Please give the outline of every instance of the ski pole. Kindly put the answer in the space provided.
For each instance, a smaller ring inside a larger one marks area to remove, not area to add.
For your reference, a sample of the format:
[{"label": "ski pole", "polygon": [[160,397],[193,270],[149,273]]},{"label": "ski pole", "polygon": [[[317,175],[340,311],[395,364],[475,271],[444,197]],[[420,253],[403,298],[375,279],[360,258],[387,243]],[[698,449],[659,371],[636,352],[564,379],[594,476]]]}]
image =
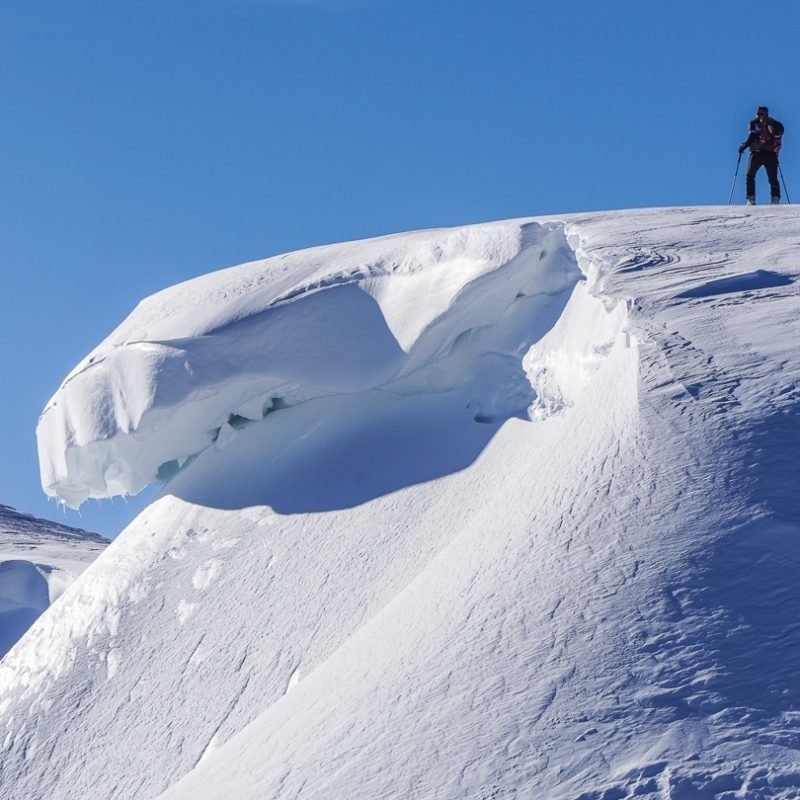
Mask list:
[{"label": "ski pole", "polygon": [[728,205],[731,205],[732,200],[735,187],[738,175],[738,173],[742,157],[742,153],[740,151],[738,160],[731,190],[729,198]]},{"label": "ski pole", "polygon": [[778,163],[778,167],[780,175],[781,180],[783,184],[785,197],[786,195],[787,204],[791,204],[788,192],[782,170],[779,161]]}]

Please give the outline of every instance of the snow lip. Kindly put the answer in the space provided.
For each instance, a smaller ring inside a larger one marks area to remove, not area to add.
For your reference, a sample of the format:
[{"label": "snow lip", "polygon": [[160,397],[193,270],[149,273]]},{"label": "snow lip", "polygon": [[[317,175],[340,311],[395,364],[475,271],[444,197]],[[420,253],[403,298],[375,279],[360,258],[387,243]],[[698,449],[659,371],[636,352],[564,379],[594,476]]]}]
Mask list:
[{"label": "snow lip", "polygon": [[[511,358],[522,376],[521,360],[532,343],[545,332],[535,321],[548,315],[553,303],[565,302],[573,286],[583,277],[565,237],[563,221],[530,219],[410,233],[315,248],[230,268],[178,284],[143,300],[122,324],[68,375],[41,415],[37,430],[42,485],[46,493],[75,508],[87,499],[137,493],[150,483],[163,483],[209,446],[222,446],[240,430],[280,410],[319,397],[384,390],[400,393],[444,392],[471,381],[490,359]],[[517,380],[513,410],[495,397],[476,401],[476,415],[491,421],[521,414],[533,398]]]},{"label": "snow lip", "polygon": [[752,272],[742,273],[732,276],[709,281],[698,286],[683,291],[675,295],[676,299],[703,299],[710,298],[715,296],[739,292],[749,292],[791,285],[796,280],[792,276],[763,269],[759,269]]},{"label": "snow lip", "polygon": [[[87,499],[139,493],[148,484],[165,482],[207,447],[224,444],[241,429],[280,410],[315,398],[383,389],[407,392],[447,391],[462,379],[451,360],[449,377],[444,377],[450,349],[471,331],[505,325],[504,316],[519,293],[523,298],[556,296],[582,276],[591,295],[608,297],[604,282],[620,265],[605,263],[594,247],[589,257],[581,237],[586,223],[612,226],[621,215],[638,217],[646,228],[656,218],[697,224],[730,218],[743,223],[767,217],[781,219],[794,212],[789,207],[749,209],[722,206],[615,210],[534,217],[388,235],[356,242],[320,246],[220,270],[167,288],[141,301],[127,319],[70,372],[41,415],[37,428],[41,483],[46,493],[75,508]],[[684,285],[672,298],[693,302],[706,289]],[[499,356],[524,357],[504,343],[485,345]],[[541,265],[536,261],[548,236],[559,240]],[[489,350],[471,355],[480,360]]]}]

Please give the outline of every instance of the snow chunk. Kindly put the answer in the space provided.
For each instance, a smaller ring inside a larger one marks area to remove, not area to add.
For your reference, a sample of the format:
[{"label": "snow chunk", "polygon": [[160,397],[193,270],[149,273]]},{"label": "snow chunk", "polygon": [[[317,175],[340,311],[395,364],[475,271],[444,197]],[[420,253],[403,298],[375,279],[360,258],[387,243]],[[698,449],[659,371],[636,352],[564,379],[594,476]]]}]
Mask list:
[{"label": "snow chunk", "polygon": [[196,590],[205,590],[215,581],[222,567],[222,562],[216,559],[210,561],[198,568],[192,580],[192,584]]},{"label": "snow chunk", "polygon": [[523,221],[486,224],[450,230],[434,230],[318,248],[227,269],[167,289],[142,301],[132,314],[68,376],[42,413],[37,430],[42,484],[47,493],[76,508],[86,499],[137,493],[149,483],[167,481],[208,446],[226,447],[241,430],[283,409],[324,395],[359,393],[379,389],[401,393],[442,392],[473,381],[475,419],[492,421],[523,413],[533,396],[519,364],[526,350],[552,326],[581,274],[560,223]]},{"label": "snow chunk", "polygon": [[628,312],[624,302],[604,300],[591,294],[586,283],[575,286],[572,298],[558,322],[525,356],[524,367],[530,381],[536,392],[536,398],[530,409],[531,416],[540,420],[559,413],[574,403],[575,397],[582,393],[589,384],[592,374],[612,349],[619,338],[623,337],[625,346],[629,344],[629,336],[622,331]]},{"label": "snow chunk", "polygon": [[177,605],[176,612],[180,625],[184,625],[196,610],[199,604],[188,602],[182,598]]},{"label": "snow chunk", "polygon": [[121,657],[119,651],[115,649],[111,649],[106,655],[107,679],[110,680],[114,678],[118,671],[121,663]]}]

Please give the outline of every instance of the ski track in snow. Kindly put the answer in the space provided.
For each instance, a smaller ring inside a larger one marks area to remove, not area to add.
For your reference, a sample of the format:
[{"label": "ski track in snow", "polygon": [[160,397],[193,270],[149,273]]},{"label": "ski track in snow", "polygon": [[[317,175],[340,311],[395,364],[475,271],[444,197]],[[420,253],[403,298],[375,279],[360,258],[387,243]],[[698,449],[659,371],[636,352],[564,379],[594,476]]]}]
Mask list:
[{"label": "ski track in snow", "polygon": [[[353,281],[369,286],[399,342],[391,375],[356,360],[352,386],[302,393],[297,402],[207,443],[0,666],[0,719],[4,726],[0,788],[8,798],[363,798],[550,798],[554,800],[794,798],[800,794],[800,616],[797,482],[800,409],[798,293],[800,217],[793,209],[701,208],[613,212],[471,227],[467,233],[431,232],[330,248],[333,275],[321,268],[326,249],[286,258],[296,272],[280,272],[279,302],[324,304]],[[519,256],[540,246],[542,231],[562,235],[585,277],[528,306],[547,324],[521,324],[512,301],[538,260]],[[263,273],[238,270],[198,279],[212,310],[231,294],[256,316],[265,308]],[[103,453],[84,439],[88,456],[73,450],[61,479],[66,492],[101,483]],[[232,413],[171,385],[198,426],[165,444],[196,446],[210,415]],[[427,256],[455,252],[458,271],[465,241],[479,257],[457,284],[441,280]],[[146,432],[137,442],[112,444],[134,472],[156,469]],[[142,306],[161,341],[155,298]],[[109,355],[102,353],[72,373],[67,385]],[[42,448],[57,463],[57,436]],[[208,335],[197,312],[192,335]],[[417,316],[413,299],[433,293]],[[487,314],[479,303],[504,298]],[[128,339],[135,319],[112,341]],[[118,421],[130,412],[115,400]],[[195,313],[205,300],[189,295]],[[76,424],[74,442],[89,430]]]}]

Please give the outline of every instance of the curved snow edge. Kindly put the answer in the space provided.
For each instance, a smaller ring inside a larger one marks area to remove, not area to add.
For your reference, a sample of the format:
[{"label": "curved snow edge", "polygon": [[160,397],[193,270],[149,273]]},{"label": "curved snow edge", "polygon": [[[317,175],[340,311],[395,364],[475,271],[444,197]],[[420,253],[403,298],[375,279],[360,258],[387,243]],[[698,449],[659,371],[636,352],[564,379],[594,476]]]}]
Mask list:
[{"label": "curved snow edge", "polygon": [[627,349],[636,343],[627,328],[630,304],[627,300],[608,296],[604,291],[604,281],[612,267],[587,254],[583,236],[578,226],[567,223],[564,228],[566,239],[586,280],[575,287],[571,298],[559,320],[548,333],[529,350],[524,359],[523,365],[536,397],[529,410],[530,419],[542,420],[559,413],[572,406],[590,384],[593,375],[619,342]]},{"label": "curved snow edge", "polygon": [[[330,394],[354,394],[379,388],[399,393],[441,392],[468,382],[488,357],[520,364],[528,349],[551,329],[575,285],[586,275],[591,290],[594,279],[564,222],[525,220],[424,232],[316,249],[226,270],[181,284],[146,299],[98,349],[70,374],[42,414],[37,430],[42,486],[48,494],[75,508],[87,499],[139,493],[147,484],[164,482],[209,445],[222,446],[246,424],[262,420],[285,407]],[[534,398],[515,385],[515,398],[479,397],[475,407],[486,406],[486,422],[515,414]],[[541,398],[549,391],[533,356],[527,356],[526,369]],[[189,317],[175,296],[183,294],[195,313]],[[293,275],[287,275],[286,260],[292,261]]]},{"label": "curved snow edge", "polygon": [[[477,398],[495,410],[507,387],[480,380],[481,364],[499,361],[513,365],[537,387],[529,413],[534,419],[565,411],[585,393],[594,391],[593,375],[606,357],[621,350],[617,345],[624,342],[625,304],[594,295],[582,272],[577,269],[573,249],[567,245],[563,226],[518,225],[520,244],[518,255],[463,287],[442,315],[430,323],[398,368],[388,390],[400,394],[434,391],[436,380],[445,386],[479,376],[475,386],[483,395]],[[17,689],[33,693],[69,668],[77,639],[113,636],[121,604],[138,602],[147,592],[148,565],[164,557],[173,536],[180,538],[178,531],[167,530],[159,537],[149,515],[159,516],[158,501],[139,516],[137,525],[149,535],[137,538],[134,562],[124,549],[111,548],[69,591],[80,593],[80,613],[69,613],[69,625],[36,625],[24,646],[0,668],[0,711]],[[140,461],[155,451],[155,445],[169,438],[164,430],[143,436],[141,426],[130,434],[118,434],[116,440],[94,442],[92,452],[118,457],[124,446]],[[173,422],[184,424],[186,416],[197,420],[208,407],[192,393],[189,403],[172,408]],[[243,418],[224,423],[217,437],[217,447],[246,423]],[[280,424],[280,403],[271,402],[266,424]],[[85,452],[75,447],[67,457],[86,470]],[[119,349],[123,358],[130,355],[126,348]],[[152,415],[166,410],[153,406]],[[80,386],[80,381],[71,380],[69,386]],[[488,386],[497,395],[485,395]],[[296,398],[302,388],[295,384]],[[583,269],[594,269],[584,261]],[[558,395],[560,407],[552,401]],[[104,580],[111,573],[115,581]],[[325,300],[325,291],[316,295]],[[66,404],[57,394],[59,405]]]}]

